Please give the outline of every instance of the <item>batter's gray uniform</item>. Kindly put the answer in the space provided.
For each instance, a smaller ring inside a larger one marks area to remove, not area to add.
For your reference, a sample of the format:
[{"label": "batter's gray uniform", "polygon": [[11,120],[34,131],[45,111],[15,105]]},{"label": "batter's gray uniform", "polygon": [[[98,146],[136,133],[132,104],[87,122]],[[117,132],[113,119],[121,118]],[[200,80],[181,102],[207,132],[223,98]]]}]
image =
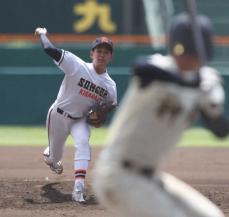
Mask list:
[{"label": "batter's gray uniform", "polygon": [[[179,141],[184,130],[189,127],[200,110],[204,111],[210,115],[215,115],[215,112],[221,112],[225,97],[220,78],[216,70],[208,67],[204,67],[200,70],[200,74],[191,71],[180,75],[174,59],[170,56],[154,55],[147,58],[146,65],[147,66],[136,68],[135,74],[123,99],[116,113],[108,135],[108,147],[102,153],[97,164],[95,171],[95,179],[94,188],[101,203],[116,212],[118,216],[155,217],[222,217],[223,215],[217,207],[196,191],[171,175],[158,171],[159,166],[162,161]],[[215,104],[214,108],[210,105]]]},{"label": "batter's gray uniform", "polygon": [[[116,216],[129,217],[213,217],[224,217],[220,209],[194,189],[171,175],[160,171],[161,164],[166,157],[178,143],[185,129],[191,126],[196,117],[200,117],[204,120],[207,127],[218,137],[226,137],[229,132],[229,122],[223,115],[223,110],[225,95],[221,78],[216,70],[210,67],[202,66],[195,43],[192,19],[186,12],[175,17],[169,32],[169,54],[165,56],[157,54],[139,59],[133,69],[133,76],[126,93],[114,117],[108,136],[108,147],[102,153],[96,165],[94,188],[101,203],[106,207],[116,212]],[[203,47],[207,58],[211,58],[213,45],[212,29],[209,20],[204,16],[197,16],[196,20],[199,26],[200,35],[203,39]]]}]

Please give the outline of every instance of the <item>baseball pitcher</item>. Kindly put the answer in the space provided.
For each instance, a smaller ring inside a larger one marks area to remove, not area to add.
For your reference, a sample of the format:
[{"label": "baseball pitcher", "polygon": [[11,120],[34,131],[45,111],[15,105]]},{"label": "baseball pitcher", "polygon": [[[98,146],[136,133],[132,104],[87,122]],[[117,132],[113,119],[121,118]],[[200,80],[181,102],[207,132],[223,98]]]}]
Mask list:
[{"label": "baseball pitcher", "polygon": [[[176,17],[171,26],[169,42],[169,55],[165,56],[158,54],[142,58],[137,61],[133,70],[133,76],[126,93],[114,117],[108,136],[108,146],[102,153],[96,165],[94,188],[100,202],[105,206],[116,212],[117,216],[156,217],[224,217],[223,213],[210,201],[188,185],[169,174],[163,172],[158,169],[161,163],[176,145],[181,137],[183,131],[189,127],[198,115],[203,116],[208,128],[217,136],[224,137],[229,134],[228,121],[221,115],[225,97],[220,76],[215,69],[208,67],[202,67],[195,48],[192,32],[190,17],[185,13]],[[209,58],[212,54],[212,33],[211,26],[207,18],[199,15],[198,20],[204,40],[206,52]]]},{"label": "baseball pitcher", "polygon": [[47,124],[49,145],[44,151],[44,159],[46,164],[57,174],[61,174],[63,170],[61,159],[63,155],[65,141],[70,133],[75,141],[74,167],[75,173],[75,181],[72,196],[73,200],[79,202],[85,202],[85,179],[88,166],[91,157],[89,141],[90,135],[90,125],[100,127],[106,119],[106,115],[114,108],[117,103],[117,94],[116,85],[107,72],[107,65],[111,61],[113,53],[113,44],[111,40],[105,37],[98,38],[93,42],[90,53],[92,63],[87,63],[77,56],[70,52],[55,47],[46,36],[47,32],[45,28],[38,27],[35,31],[35,35],[39,36],[42,45],[44,50],[54,61],[57,66],[64,72],[64,77],[57,98],[50,108],[47,117]]}]

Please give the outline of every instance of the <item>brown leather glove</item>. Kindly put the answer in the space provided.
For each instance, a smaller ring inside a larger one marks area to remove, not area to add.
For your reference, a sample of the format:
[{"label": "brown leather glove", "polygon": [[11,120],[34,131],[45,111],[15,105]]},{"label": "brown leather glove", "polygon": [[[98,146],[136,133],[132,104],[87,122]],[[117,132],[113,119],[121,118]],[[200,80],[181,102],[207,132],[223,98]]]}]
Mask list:
[{"label": "brown leather glove", "polygon": [[116,106],[111,103],[97,103],[90,109],[87,115],[87,123],[97,128],[101,127],[104,123],[106,121],[107,115],[112,109],[116,107]]}]

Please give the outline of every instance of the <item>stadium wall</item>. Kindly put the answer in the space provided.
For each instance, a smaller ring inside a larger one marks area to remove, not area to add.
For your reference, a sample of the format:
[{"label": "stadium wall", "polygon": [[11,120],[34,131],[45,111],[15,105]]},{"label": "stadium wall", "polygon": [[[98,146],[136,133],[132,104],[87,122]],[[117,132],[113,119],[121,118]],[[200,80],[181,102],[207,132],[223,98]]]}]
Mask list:
[{"label": "stadium wall", "polygon": [[[1,112],[0,124],[8,125],[12,124],[17,125],[45,125],[46,115],[49,107],[54,101],[57,95],[59,87],[63,78],[63,73],[55,67],[0,67],[0,84]],[[128,84],[130,76],[130,67],[111,67],[109,70],[112,78],[116,81],[118,89],[118,103],[122,98]],[[224,75],[224,77],[226,92],[229,93],[229,75]],[[229,117],[229,100],[227,96],[225,108],[226,115]],[[113,115],[112,113],[109,117],[107,124],[108,124]]]},{"label": "stadium wall", "polygon": [[[0,67],[0,93],[1,105],[0,112],[1,116],[0,120],[0,124],[15,125],[41,125],[45,124],[46,116],[47,112],[49,108],[56,98],[61,83],[64,76],[62,72],[55,67]],[[129,77],[129,68],[116,67],[114,68],[110,68],[110,73],[112,78],[116,81],[118,88],[118,100],[120,101],[121,98],[126,89],[128,83]]]}]

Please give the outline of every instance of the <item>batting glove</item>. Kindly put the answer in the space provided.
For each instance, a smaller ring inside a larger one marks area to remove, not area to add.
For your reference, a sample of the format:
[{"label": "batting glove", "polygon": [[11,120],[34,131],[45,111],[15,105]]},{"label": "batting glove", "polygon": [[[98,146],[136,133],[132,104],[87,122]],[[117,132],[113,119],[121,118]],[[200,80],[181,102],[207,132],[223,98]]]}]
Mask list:
[{"label": "batting glove", "polygon": [[38,27],[37,29],[36,27],[35,34],[36,35],[46,34],[45,35],[47,34],[47,29],[45,28]]}]

